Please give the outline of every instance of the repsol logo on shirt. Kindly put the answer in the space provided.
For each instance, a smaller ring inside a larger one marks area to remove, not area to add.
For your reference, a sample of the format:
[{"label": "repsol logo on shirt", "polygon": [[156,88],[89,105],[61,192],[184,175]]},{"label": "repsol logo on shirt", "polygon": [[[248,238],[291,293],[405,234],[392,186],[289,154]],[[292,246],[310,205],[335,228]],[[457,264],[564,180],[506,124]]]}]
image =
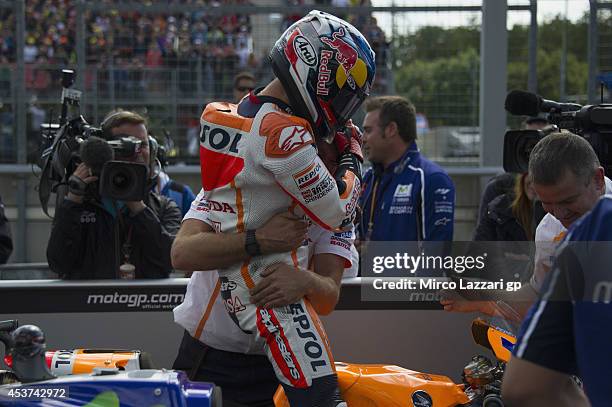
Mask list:
[{"label": "repsol logo on shirt", "polygon": [[238,145],[241,138],[242,134],[234,130],[229,128],[213,127],[209,125],[201,125],[200,140],[201,145],[207,148],[221,152],[238,154]]},{"label": "repsol logo on shirt", "polygon": [[313,371],[316,372],[319,367],[328,365],[323,355],[324,350],[312,326],[309,316],[305,311],[303,307],[299,302],[295,304],[291,304],[289,307],[293,316],[293,322],[300,324],[296,329],[298,336],[304,340],[304,352],[310,359],[310,364]]}]

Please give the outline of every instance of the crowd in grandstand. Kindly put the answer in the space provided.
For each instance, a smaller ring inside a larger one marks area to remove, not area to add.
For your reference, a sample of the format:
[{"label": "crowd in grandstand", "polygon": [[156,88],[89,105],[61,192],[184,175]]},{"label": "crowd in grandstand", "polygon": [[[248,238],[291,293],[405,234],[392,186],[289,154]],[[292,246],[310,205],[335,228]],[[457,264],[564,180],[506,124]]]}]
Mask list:
[{"label": "crowd in grandstand", "polygon": [[[85,15],[87,40],[86,53],[88,63],[113,64],[117,66],[146,67],[175,66],[183,61],[201,57],[207,60],[223,61],[213,69],[217,72],[256,69],[258,64],[257,58],[252,51],[251,23],[248,14],[228,14],[220,17],[209,10],[227,4],[246,4],[247,0],[175,0],[168,3],[202,5],[200,10],[171,15],[119,11],[113,7],[117,0],[103,0],[102,4],[108,4],[107,12],[94,12],[88,9]],[[34,0],[26,2],[26,32],[24,54],[24,63],[55,64],[76,64],[77,13],[76,0]],[[0,63],[14,62],[16,45],[14,16],[11,8],[0,9]],[[386,42],[384,34],[374,18],[361,15],[350,20],[362,30],[379,56],[386,54]],[[283,22],[283,29],[296,19],[297,15],[287,15]],[[303,3],[293,0],[290,5]]]}]

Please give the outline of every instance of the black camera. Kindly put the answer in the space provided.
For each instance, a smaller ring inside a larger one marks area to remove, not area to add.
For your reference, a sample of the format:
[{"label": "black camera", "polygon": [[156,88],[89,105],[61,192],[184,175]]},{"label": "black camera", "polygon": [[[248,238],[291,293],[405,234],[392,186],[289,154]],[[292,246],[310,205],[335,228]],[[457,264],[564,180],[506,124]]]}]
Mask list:
[{"label": "black camera", "polygon": [[80,114],[68,120],[68,111],[72,108],[79,108],[81,92],[70,88],[74,82],[74,70],[63,70],[62,84],[63,88],[61,101],[62,105],[62,113],[58,124],[46,124],[42,126],[42,151],[40,165],[42,172],[39,185],[39,198],[44,212],[48,214],[48,204],[51,193],[56,193],[56,205],[59,205],[70,188],[71,176],[78,165],[83,162],[92,170],[92,174],[99,177],[98,181],[88,185],[86,195],[90,199],[97,200],[102,197],[124,201],[138,201],[144,199],[148,189],[149,169],[148,165],[132,162],[140,153],[141,141],[137,138],[123,134],[113,135],[89,124]]},{"label": "black camera", "polygon": [[511,130],[506,133],[504,138],[503,161],[504,170],[508,172],[527,172],[530,152],[539,140],[551,133],[563,128],[584,138],[591,144],[607,174],[612,174],[612,104],[587,105],[583,106],[571,103],[560,103],[544,99],[535,94],[516,90],[509,93],[505,102],[505,107],[508,112],[515,115],[537,116],[540,112],[548,113],[547,118],[551,125],[539,130]]}]

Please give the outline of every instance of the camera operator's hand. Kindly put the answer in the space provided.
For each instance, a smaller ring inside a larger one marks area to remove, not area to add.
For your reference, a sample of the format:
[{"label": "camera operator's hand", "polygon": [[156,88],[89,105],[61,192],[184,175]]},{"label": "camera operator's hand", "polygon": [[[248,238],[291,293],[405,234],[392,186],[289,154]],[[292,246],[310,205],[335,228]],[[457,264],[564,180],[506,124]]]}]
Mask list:
[{"label": "camera operator's hand", "polygon": [[89,184],[98,180],[98,176],[93,176],[90,168],[84,163],[80,163],[75,170],[69,179],[69,191],[67,197],[67,199],[79,204],[83,202],[83,197],[86,189]]},{"label": "camera operator's hand", "polygon": [[129,210],[131,215],[134,216],[143,211],[146,207],[146,206],[142,200],[140,201],[134,201],[126,202],[126,206],[127,206]]}]

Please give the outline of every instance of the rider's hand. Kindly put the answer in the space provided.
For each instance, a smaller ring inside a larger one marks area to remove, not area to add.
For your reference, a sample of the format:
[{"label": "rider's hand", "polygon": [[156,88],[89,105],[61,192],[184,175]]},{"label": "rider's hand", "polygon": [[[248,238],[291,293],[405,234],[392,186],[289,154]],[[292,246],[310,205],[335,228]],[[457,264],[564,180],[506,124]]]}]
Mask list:
[{"label": "rider's hand", "polygon": [[363,134],[359,128],[353,124],[352,120],[348,120],[344,129],[337,132],[334,138],[334,143],[340,155],[349,153],[357,157],[361,163],[363,161],[362,145],[363,141]]},{"label": "rider's hand", "polygon": [[289,252],[296,249],[302,245],[307,237],[308,223],[302,218],[292,214],[287,211],[274,216],[261,227],[256,230],[256,239],[259,245],[262,254],[278,253]]},{"label": "rider's hand", "polygon": [[[80,185],[84,188],[91,183],[98,180],[98,176],[93,176],[90,168],[84,163],[80,163],[77,167],[73,173],[70,178],[73,178],[73,181]],[[77,203],[83,203],[83,195],[79,195],[72,192],[68,192],[67,199]]]},{"label": "rider's hand", "polygon": [[290,305],[300,300],[306,295],[309,284],[308,271],[298,270],[294,267],[283,263],[269,265],[261,274],[261,279],[250,292],[251,296],[251,302],[259,307],[270,308]]}]

